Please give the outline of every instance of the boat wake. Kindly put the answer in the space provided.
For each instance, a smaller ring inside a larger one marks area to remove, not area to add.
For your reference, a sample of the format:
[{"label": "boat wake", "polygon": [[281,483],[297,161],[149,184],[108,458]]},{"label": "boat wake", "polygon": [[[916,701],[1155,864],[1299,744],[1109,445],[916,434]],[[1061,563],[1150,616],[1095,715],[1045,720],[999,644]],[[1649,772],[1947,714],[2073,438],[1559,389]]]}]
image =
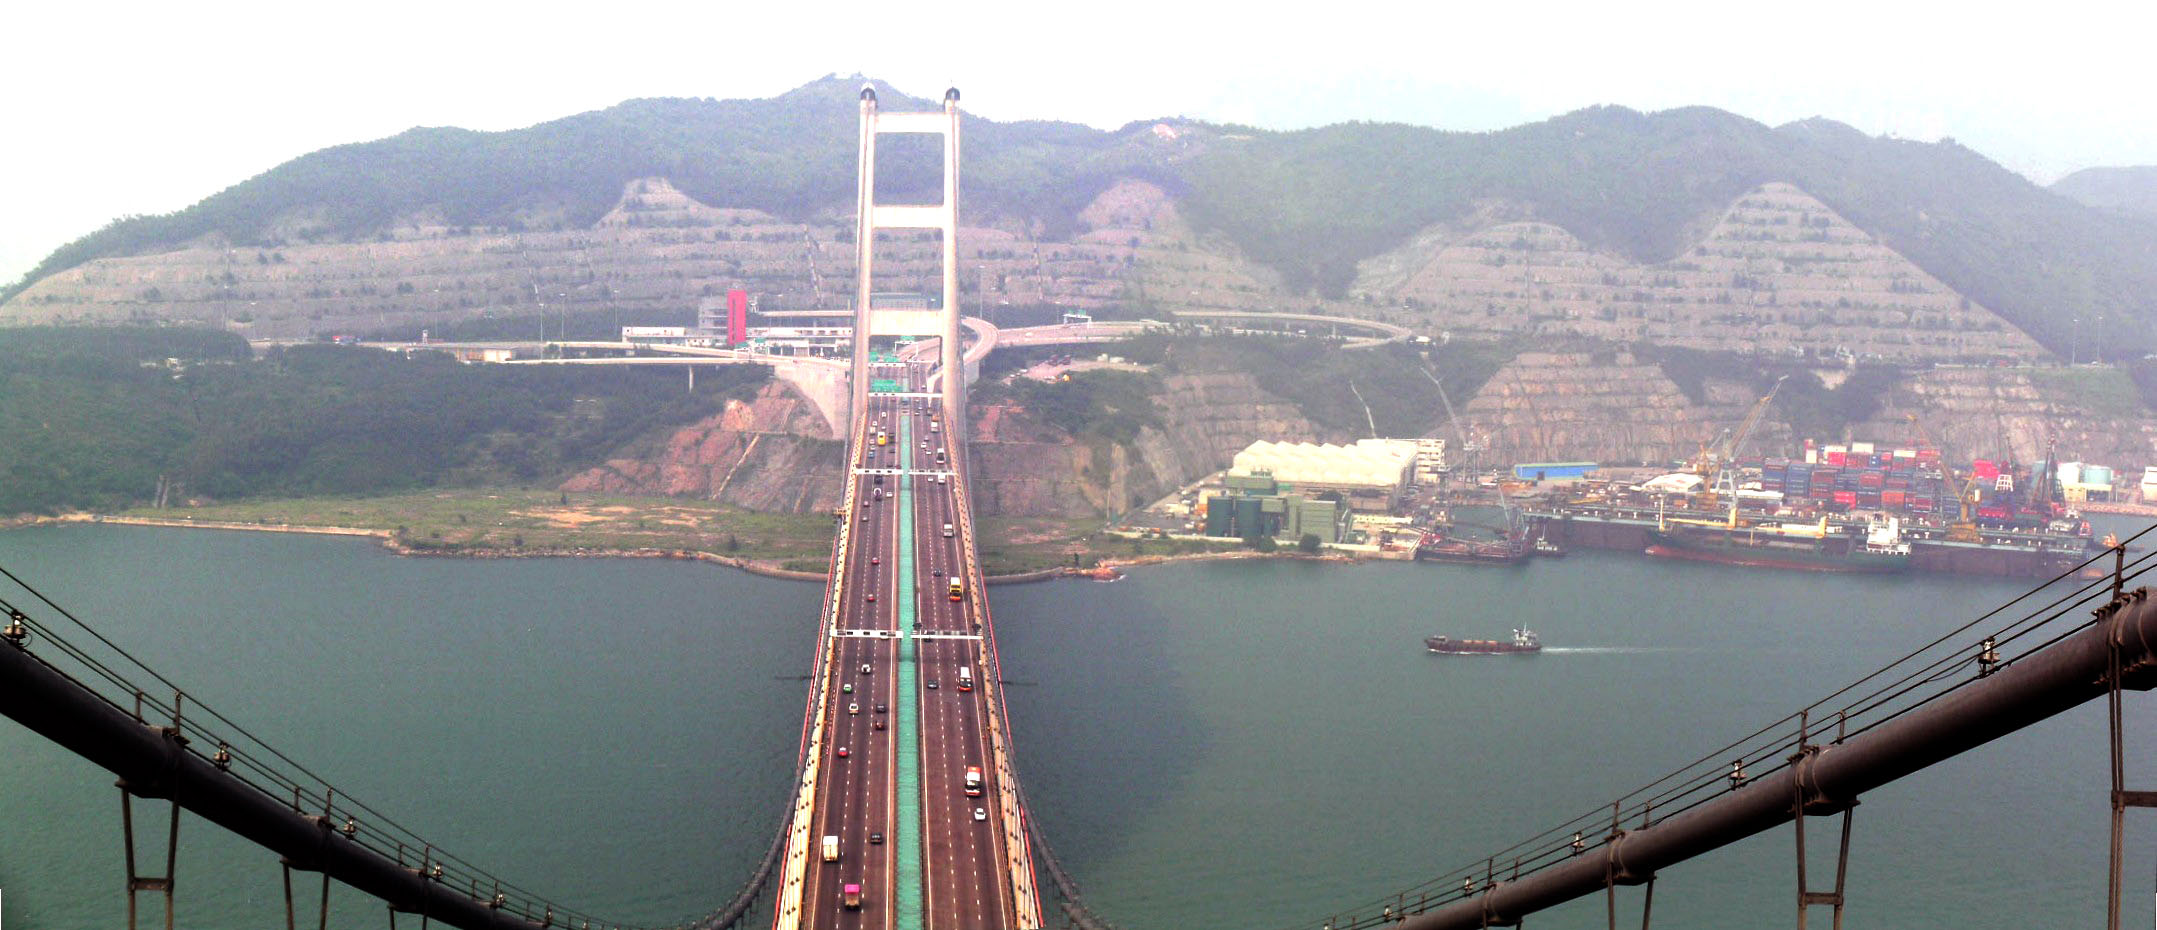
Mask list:
[{"label": "boat wake", "polygon": [[1541,650],[1542,654],[1572,654],[1605,655],[1696,652],[1703,650],[1678,647],[1663,647],[1640,646],[1636,647],[1545,647]]}]

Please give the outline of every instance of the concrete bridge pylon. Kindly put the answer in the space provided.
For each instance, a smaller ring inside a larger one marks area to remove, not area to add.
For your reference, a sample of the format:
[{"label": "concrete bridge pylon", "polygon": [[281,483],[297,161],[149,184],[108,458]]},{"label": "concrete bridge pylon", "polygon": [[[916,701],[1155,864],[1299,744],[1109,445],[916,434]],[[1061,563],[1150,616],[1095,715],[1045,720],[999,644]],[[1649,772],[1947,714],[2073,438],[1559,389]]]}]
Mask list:
[{"label": "concrete bridge pylon", "polygon": [[[937,337],[941,371],[964,372],[960,334],[957,258],[960,129],[959,90],[947,89],[941,111],[880,112],[874,87],[865,85],[860,94],[859,175],[857,181],[856,282],[850,411],[867,411],[870,347],[873,335]],[[880,308],[873,305],[874,251],[876,232],[887,229],[929,229],[941,233],[941,306],[935,309]],[[943,140],[942,202],[914,205],[877,204],[874,191],[877,136],[898,133],[937,134]],[[940,405],[950,456],[964,455],[966,379],[946,375]]]}]

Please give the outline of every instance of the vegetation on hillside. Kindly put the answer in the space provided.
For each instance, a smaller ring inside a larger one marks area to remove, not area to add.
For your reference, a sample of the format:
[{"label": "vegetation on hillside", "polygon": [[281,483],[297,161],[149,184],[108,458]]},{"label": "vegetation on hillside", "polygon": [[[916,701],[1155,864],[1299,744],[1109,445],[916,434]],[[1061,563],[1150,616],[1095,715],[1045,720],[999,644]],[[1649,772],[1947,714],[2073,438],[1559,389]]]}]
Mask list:
[{"label": "vegetation on hillside", "polygon": [[715,413],[729,397],[745,396],[770,377],[762,367],[739,365],[699,380],[692,394],[678,377],[640,370],[531,368],[461,364],[440,353],[396,354],[373,349],[322,345],[275,350],[261,360],[249,360],[247,345],[231,334],[185,329],[17,329],[0,339],[0,514],[115,507],[154,500],[163,484],[170,499],[377,493],[451,484],[530,484],[591,464],[631,439]]},{"label": "vegetation on hillside", "polygon": [[1067,380],[1050,381],[1016,378],[1002,382],[985,381],[974,392],[976,401],[990,403],[1010,403],[1023,407],[1045,422],[1073,436],[1094,437],[1127,445],[1146,427],[1160,428],[1162,421],[1154,400],[1163,389],[1159,378],[1151,373],[1111,370],[1072,371]]},{"label": "vegetation on hillside", "polygon": [[1248,373],[1264,391],[1293,403],[1304,416],[1328,432],[1350,436],[1412,437],[1427,434],[1443,426],[1445,413],[1439,384],[1458,409],[1519,350],[1515,343],[1459,341],[1434,347],[1393,343],[1366,350],[1344,350],[1332,341],[1298,337],[1149,333],[1109,347],[1107,351],[1142,362],[1161,365],[1165,371],[1227,371]]},{"label": "vegetation on hillside", "polygon": [[1747,385],[1755,397],[1763,395],[1781,378],[1783,382],[1767,415],[1789,425],[1794,435],[1805,437],[1841,437],[1850,425],[1876,417],[1892,387],[1910,374],[1893,366],[1861,365],[1834,388],[1828,388],[1811,367],[1797,360],[1773,360],[1727,352],[1713,352],[1640,343],[1630,347],[1637,358],[1654,362],[1695,405],[1707,401],[1706,381],[1710,378]]},{"label": "vegetation on hillside", "polygon": [[[1829,120],[1809,120],[1777,128],[1700,106],[1649,114],[1599,106],[1501,132],[1470,134],[1391,124],[1352,123],[1290,133],[1182,122],[1177,139],[1158,138],[1145,123],[1110,133],[1068,123],[967,121],[966,210],[974,218],[1011,221],[1053,240],[1079,228],[1078,211],[1118,178],[1142,178],[1169,188],[1194,227],[1279,270],[1290,290],[1337,296],[1349,289],[1358,262],[1398,246],[1427,226],[1529,216],[1561,225],[1593,247],[1645,262],[1673,261],[1734,198],[1766,181],[1795,183],[1926,270],[2064,355],[2077,343],[2129,358],[2157,347],[2157,221],[2091,207],[2044,189],[1951,141],[1930,144],[1869,137]],[[58,249],[0,300],[39,277],[99,257],[167,249],[210,235],[237,244],[379,236],[401,217],[427,215],[455,227],[525,228],[587,225],[605,212],[631,179],[661,175],[698,200],[800,218],[851,210],[857,79],[830,77],[766,100],[646,99],[509,132],[425,129],[303,156],[172,215],[128,218]],[[938,182],[933,147],[894,143],[879,158],[880,199],[931,200]],[[885,107],[933,107],[879,86]]]},{"label": "vegetation on hillside", "polygon": [[2079,170],[2060,179],[2051,185],[2050,190],[2089,206],[2148,219],[2157,219],[2157,166],[2133,166],[2129,167],[2095,167]]}]

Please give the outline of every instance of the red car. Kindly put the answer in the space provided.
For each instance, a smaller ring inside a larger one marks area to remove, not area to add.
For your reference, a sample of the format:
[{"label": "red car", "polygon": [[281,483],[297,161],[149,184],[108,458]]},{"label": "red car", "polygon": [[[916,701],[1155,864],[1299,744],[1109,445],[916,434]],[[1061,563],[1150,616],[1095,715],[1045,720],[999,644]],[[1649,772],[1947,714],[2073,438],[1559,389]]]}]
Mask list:
[{"label": "red car", "polygon": [[840,758],[848,758],[850,755],[848,748],[843,746],[837,748],[836,755]]},{"label": "red car", "polygon": [[876,595],[873,591],[866,594],[866,599],[868,602],[872,602],[876,601]]},{"label": "red car", "polygon": [[871,561],[871,565],[880,565],[880,556],[872,556]]}]

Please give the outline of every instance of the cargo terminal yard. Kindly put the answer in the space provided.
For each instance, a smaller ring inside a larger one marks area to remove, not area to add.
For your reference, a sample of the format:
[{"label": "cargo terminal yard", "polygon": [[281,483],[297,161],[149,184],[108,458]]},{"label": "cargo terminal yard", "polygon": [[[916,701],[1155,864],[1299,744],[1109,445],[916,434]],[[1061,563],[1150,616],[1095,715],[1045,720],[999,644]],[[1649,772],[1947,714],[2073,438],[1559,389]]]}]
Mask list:
[{"label": "cargo terminal yard", "polygon": [[1523,463],[1501,468],[1482,462],[1448,467],[1443,440],[1365,440],[1351,446],[1254,442],[1230,468],[1180,489],[1111,528],[1121,535],[1244,543],[1255,548],[1321,550],[1354,557],[1502,564],[1585,549],[1621,550],[1659,557],[1788,570],[1883,573],[1913,571],[2043,579],[2070,570],[2102,546],[2080,508],[2116,509],[2143,495],[2115,488],[2112,468],[2048,459],[2031,464],[1986,460],[1948,464],[1930,444],[1805,443],[1792,456],[1737,457],[1738,439],[1687,462],[1609,466],[1585,462]]}]

